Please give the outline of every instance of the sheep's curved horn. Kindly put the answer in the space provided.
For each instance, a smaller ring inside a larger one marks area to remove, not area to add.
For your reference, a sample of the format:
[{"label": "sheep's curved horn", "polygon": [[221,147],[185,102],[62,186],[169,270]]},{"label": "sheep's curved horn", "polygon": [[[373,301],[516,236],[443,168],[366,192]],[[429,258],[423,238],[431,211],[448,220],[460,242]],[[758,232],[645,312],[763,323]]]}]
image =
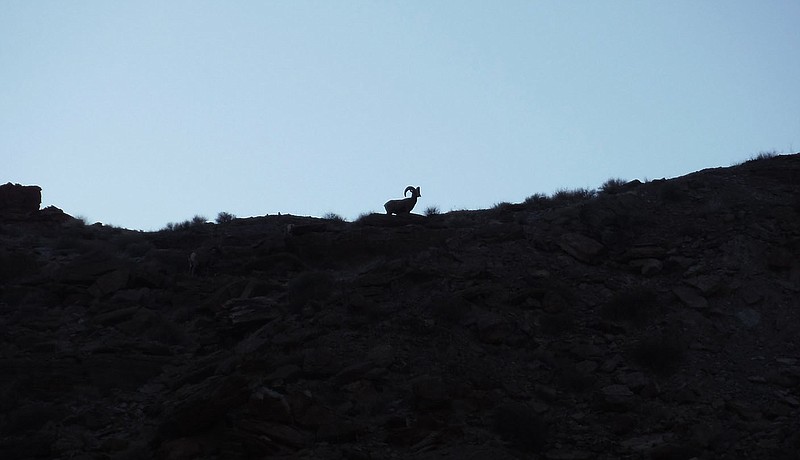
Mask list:
[{"label": "sheep's curved horn", "polygon": [[412,196],[415,190],[416,189],[412,186],[408,186],[405,190],[404,193],[404,197],[410,191],[412,192]]}]

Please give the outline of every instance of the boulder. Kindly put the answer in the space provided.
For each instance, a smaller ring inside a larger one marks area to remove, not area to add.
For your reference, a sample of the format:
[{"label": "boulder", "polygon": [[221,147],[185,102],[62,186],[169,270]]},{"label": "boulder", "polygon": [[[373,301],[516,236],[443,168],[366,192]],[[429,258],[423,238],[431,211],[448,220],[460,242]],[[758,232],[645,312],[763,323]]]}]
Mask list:
[{"label": "boulder", "polygon": [[602,244],[593,239],[578,233],[569,233],[562,236],[558,243],[559,247],[571,256],[580,261],[589,264],[597,264],[605,248]]},{"label": "boulder", "polygon": [[696,292],[693,288],[685,286],[678,286],[673,289],[673,293],[688,307],[698,310],[704,310],[708,308],[708,302],[706,298]]}]

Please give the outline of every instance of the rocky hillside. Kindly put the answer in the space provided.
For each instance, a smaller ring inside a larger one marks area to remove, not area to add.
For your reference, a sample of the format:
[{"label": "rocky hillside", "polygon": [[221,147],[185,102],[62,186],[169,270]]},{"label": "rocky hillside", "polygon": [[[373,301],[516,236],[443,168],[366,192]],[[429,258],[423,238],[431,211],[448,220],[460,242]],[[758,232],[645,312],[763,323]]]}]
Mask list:
[{"label": "rocky hillside", "polygon": [[[353,223],[288,216],[270,216],[149,233],[83,224],[52,208],[5,205],[0,232],[0,447],[3,459],[242,459],[247,458],[412,459],[685,459],[798,458],[800,437],[800,158],[799,154],[751,161],[735,167],[705,170],[672,180],[618,184],[591,198],[566,193],[483,210],[408,217],[366,216]],[[191,277],[187,260],[193,251],[197,267]]]}]

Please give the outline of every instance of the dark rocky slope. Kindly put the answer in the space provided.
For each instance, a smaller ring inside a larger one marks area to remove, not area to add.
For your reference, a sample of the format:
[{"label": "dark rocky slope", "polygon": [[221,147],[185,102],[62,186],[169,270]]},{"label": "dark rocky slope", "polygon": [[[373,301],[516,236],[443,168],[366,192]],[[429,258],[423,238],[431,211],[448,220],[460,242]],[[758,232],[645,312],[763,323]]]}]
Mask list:
[{"label": "dark rocky slope", "polygon": [[[351,223],[287,216],[269,216],[153,233],[134,232],[34,214],[4,220],[0,228],[0,447],[2,458],[149,459],[323,458],[328,459],[538,458],[558,460],[601,458],[798,458],[800,430],[800,154],[748,162],[735,167],[706,170],[677,179],[626,185],[589,200],[537,200],[485,210],[403,218],[372,215]],[[197,277],[189,277],[186,257],[194,250],[204,257]]]}]

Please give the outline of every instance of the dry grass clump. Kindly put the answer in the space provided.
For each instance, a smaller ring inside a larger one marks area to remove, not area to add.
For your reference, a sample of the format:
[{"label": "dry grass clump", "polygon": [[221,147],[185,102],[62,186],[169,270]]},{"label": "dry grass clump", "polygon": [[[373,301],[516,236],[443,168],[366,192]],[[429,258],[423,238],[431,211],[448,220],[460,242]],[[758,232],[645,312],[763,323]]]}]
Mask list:
[{"label": "dry grass clump", "polygon": [[780,154],[775,150],[770,151],[761,151],[754,155],[749,158],[746,163],[757,161],[765,160],[773,158]]}]

